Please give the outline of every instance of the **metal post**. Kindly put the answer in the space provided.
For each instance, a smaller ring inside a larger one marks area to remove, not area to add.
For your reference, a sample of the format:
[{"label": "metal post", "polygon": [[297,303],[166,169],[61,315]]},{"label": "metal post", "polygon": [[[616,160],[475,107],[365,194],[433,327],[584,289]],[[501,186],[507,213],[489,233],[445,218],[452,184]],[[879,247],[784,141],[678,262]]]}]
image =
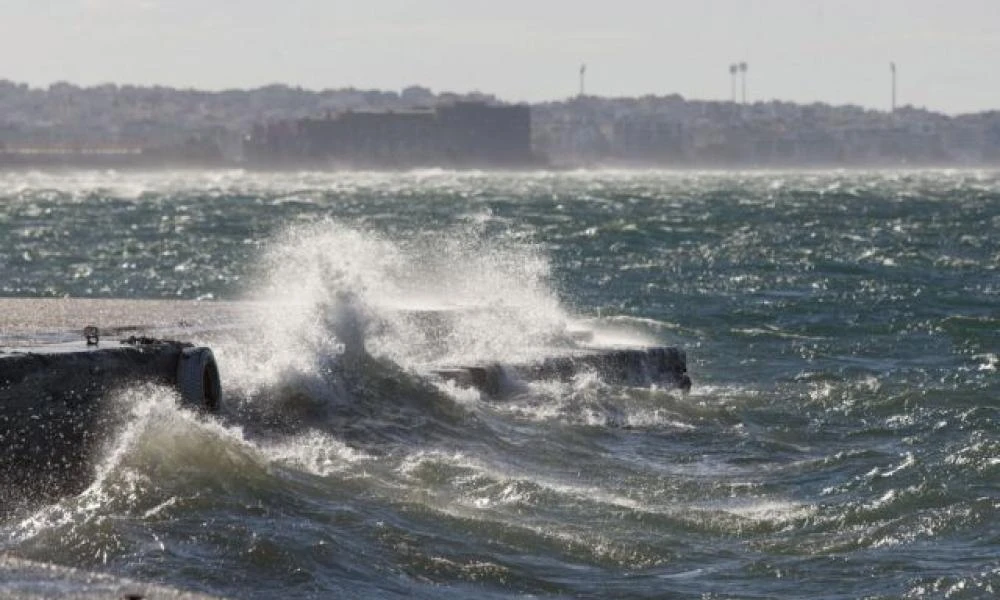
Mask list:
[{"label": "metal post", "polygon": [[747,103],[746,82],[747,62],[740,62],[739,67],[742,78],[742,102],[744,105]]},{"label": "metal post", "polygon": [[896,66],[895,62],[890,62],[891,80],[891,112],[896,113],[897,91],[897,81],[896,79],[897,75]]}]

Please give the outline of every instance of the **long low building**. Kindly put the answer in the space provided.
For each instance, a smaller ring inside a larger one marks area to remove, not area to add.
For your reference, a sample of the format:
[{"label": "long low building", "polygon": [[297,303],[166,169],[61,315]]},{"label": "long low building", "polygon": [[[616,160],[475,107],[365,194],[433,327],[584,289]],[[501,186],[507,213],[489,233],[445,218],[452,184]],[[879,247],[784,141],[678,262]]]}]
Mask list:
[{"label": "long low building", "polygon": [[250,165],[266,167],[311,166],[395,168],[404,167],[522,167],[537,164],[531,145],[531,114],[528,105],[493,105],[481,102],[459,102],[430,109],[399,111],[350,111],[319,118],[280,121],[256,126],[246,141],[244,149]]}]

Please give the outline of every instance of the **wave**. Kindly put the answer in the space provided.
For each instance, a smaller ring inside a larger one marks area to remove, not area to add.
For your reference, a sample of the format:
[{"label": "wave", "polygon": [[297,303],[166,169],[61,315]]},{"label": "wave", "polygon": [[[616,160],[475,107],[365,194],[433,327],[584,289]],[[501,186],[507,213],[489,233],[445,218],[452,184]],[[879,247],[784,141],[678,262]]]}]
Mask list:
[{"label": "wave", "polygon": [[503,239],[483,240],[475,225],[443,236],[390,240],[377,233],[350,228],[331,221],[290,229],[269,245],[261,262],[258,289],[251,294],[254,301],[266,307],[268,313],[249,333],[250,339],[235,339],[221,345],[219,355],[230,356],[235,381],[248,390],[281,370],[314,371],[325,356],[364,352],[389,359],[405,369],[483,361],[515,361],[536,356],[563,333],[570,318],[549,286],[549,262],[535,247]]}]

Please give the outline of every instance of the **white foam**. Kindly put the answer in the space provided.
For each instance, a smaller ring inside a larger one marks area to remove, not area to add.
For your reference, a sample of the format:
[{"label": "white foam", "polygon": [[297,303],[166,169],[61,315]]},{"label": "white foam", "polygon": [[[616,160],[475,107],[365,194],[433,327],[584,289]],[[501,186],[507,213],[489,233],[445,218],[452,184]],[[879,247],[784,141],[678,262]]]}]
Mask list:
[{"label": "white foam", "polygon": [[[175,389],[148,384],[122,390],[108,400],[121,417],[115,432],[110,436],[96,465],[93,480],[83,492],[42,508],[6,528],[2,539],[13,546],[48,533],[99,523],[109,514],[131,514],[140,520],[157,519],[178,502],[172,483],[182,489],[186,486],[177,477],[187,478],[192,475],[213,477],[221,471],[242,478],[268,477],[269,465],[280,464],[321,476],[342,472],[373,459],[370,455],[352,448],[328,435],[312,432],[271,443],[258,443],[246,438],[242,428],[224,424],[214,417],[181,406]],[[190,493],[198,494],[196,486]]]},{"label": "white foam", "polygon": [[739,518],[755,522],[770,523],[781,523],[804,518],[816,512],[816,506],[791,501],[784,499],[773,499],[763,498],[742,500],[718,506],[716,508]]},{"label": "white foam", "polygon": [[341,473],[360,463],[374,461],[375,457],[364,452],[350,447],[327,434],[313,431],[301,435],[292,437],[277,443],[266,445],[260,449],[269,460],[293,466],[315,475],[326,476],[336,473]]},{"label": "white foam", "polygon": [[654,338],[621,327],[607,326],[593,333],[561,305],[550,285],[549,263],[539,248],[513,235],[485,235],[481,222],[489,217],[475,218],[442,236],[389,240],[383,235],[328,220],[290,228],[266,247],[254,293],[255,321],[246,334],[216,344],[219,361],[238,396],[256,396],[284,379],[319,377],[341,353],[362,347],[372,354],[388,358],[405,369],[426,370],[435,366],[526,362],[576,344],[575,337],[594,338],[603,345],[652,345]]}]

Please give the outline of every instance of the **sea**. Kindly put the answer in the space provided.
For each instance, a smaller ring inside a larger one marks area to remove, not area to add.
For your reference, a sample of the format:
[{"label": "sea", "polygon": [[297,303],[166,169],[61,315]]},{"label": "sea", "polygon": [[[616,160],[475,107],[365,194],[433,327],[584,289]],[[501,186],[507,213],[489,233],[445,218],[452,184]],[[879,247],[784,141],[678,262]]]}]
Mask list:
[{"label": "sea", "polygon": [[[173,389],[140,383],[114,392],[124,419],[94,463],[92,481],[83,492],[48,504],[24,507],[0,519],[0,554],[231,598],[995,598],[1000,591],[1000,172],[991,170],[412,172],[259,172],[223,171],[0,173],[0,296],[242,301],[263,308],[256,320],[209,333],[223,381],[225,404],[217,416],[184,408]],[[672,345],[686,352],[692,389],[613,383],[584,371],[567,380],[531,381],[491,395],[431,376],[434,366],[540,361],[567,334],[610,347]],[[361,341],[369,359],[344,366],[344,348]],[[436,327],[417,326],[431,313]]]}]

